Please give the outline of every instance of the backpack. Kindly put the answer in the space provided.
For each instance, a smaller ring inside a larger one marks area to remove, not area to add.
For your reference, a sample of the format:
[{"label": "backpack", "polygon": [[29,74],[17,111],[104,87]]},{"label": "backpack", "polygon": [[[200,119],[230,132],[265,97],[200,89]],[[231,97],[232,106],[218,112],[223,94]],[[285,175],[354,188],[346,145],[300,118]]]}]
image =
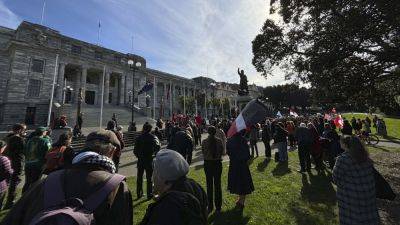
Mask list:
[{"label": "backpack", "polygon": [[64,163],[64,159],[63,154],[67,147],[65,146],[61,146],[57,147],[54,147],[47,153],[45,157],[46,161],[45,167],[45,171],[53,171],[61,167]]},{"label": "backpack", "polygon": [[113,174],[104,185],[104,186],[83,200],[76,198],[65,199],[62,183],[62,179],[65,170],[60,170],[50,174],[46,179],[44,185],[44,209],[37,214],[28,225],[91,225],[95,224],[95,219],[93,213],[95,210],[107,197],[125,178],[124,176],[117,174]]}]

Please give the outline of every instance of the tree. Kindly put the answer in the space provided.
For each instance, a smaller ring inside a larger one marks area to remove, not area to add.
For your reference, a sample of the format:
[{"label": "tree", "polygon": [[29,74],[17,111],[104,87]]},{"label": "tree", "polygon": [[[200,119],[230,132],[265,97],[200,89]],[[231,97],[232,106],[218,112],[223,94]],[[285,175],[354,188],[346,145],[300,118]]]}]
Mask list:
[{"label": "tree", "polygon": [[[355,103],[372,106],[377,105],[382,107],[382,103],[377,95],[384,90],[384,83],[397,81],[400,77],[398,72],[400,61],[400,2],[391,0],[330,0],[326,1],[312,0],[271,0],[271,12],[279,15],[281,21],[266,20],[259,35],[253,41],[253,64],[258,72],[267,78],[277,66],[284,70],[287,77],[310,84],[312,90],[318,100],[326,104],[345,103]],[[399,94],[399,90],[390,93],[390,103],[383,105],[393,109],[394,96]]]},{"label": "tree", "polygon": [[277,108],[286,107],[288,108],[293,106],[305,108],[306,107],[311,106],[312,101],[311,96],[311,91],[308,89],[303,87],[301,88],[295,84],[287,84],[283,85],[269,86],[264,88],[263,95],[270,102]]}]

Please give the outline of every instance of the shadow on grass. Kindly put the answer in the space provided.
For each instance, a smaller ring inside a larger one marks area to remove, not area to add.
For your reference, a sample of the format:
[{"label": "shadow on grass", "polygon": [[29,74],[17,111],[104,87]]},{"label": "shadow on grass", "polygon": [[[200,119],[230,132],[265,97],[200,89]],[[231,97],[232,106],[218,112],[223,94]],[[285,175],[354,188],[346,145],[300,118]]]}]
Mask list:
[{"label": "shadow on grass", "polygon": [[288,166],[288,161],[284,162],[279,162],[277,165],[272,171],[273,176],[278,177],[282,176],[286,174],[291,173],[291,169]]},{"label": "shadow on grass", "polygon": [[233,208],[226,211],[223,211],[219,214],[213,214],[209,217],[208,222],[209,220],[209,224],[218,225],[245,225],[249,222],[250,218],[249,216],[243,216],[243,209]]},{"label": "shadow on grass", "polygon": [[[382,138],[386,138],[385,139],[389,141],[387,142],[392,142],[398,144],[400,144],[400,139],[397,138],[392,136],[385,136]],[[380,140],[384,142],[386,141],[384,140]]]},{"label": "shadow on grass", "polygon": [[202,164],[194,166],[194,169],[197,170],[204,168],[204,164]]},{"label": "shadow on grass", "polygon": [[257,169],[260,173],[261,172],[265,171],[265,169],[268,165],[270,161],[270,159],[265,159],[265,160],[261,162],[257,165]]},{"label": "shadow on grass", "polygon": [[329,206],[333,206],[336,205],[336,193],[334,188],[331,182],[331,176],[323,172],[318,175],[314,175],[308,172],[308,177],[306,174],[302,174],[302,182],[301,195],[303,199],[313,203],[323,203]]},{"label": "shadow on grass", "polygon": [[137,207],[138,206],[147,201],[151,201],[146,199],[147,198],[142,198],[142,199],[138,201],[133,201],[136,203],[133,204],[133,208]]}]

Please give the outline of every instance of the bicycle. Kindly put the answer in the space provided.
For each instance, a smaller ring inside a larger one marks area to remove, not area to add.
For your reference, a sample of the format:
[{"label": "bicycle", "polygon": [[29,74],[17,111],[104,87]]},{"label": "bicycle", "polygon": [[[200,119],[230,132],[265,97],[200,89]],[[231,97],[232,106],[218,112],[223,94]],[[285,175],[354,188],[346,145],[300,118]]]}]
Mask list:
[{"label": "bicycle", "polygon": [[362,133],[357,136],[362,140],[368,145],[372,145],[374,146],[378,144],[380,140],[378,136],[374,134],[369,133],[369,134]]}]

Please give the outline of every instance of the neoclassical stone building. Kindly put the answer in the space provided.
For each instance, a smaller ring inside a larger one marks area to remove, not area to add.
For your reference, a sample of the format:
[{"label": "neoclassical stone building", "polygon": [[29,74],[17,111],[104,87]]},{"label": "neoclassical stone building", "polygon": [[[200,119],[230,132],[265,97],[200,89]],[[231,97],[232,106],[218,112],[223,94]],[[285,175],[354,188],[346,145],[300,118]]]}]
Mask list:
[{"label": "neoclassical stone building", "polygon": [[[146,94],[137,95],[137,91],[145,85],[147,81],[155,82],[154,89],[146,93],[150,96],[151,109],[155,103],[156,110],[152,114],[158,118],[161,112],[164,116],[168,116],[172,113],[184,110],[177,100],[179,95],[193,96],[195,92],[195,82],[190,79],[147,68],[145,59],[137,55],[122,53],[68,37],[53,29],[43,26],[24,21],[14,30],[0,26],[0,124],[5,125],[17,122],[23,122],[34,125],[44,125],[47,119],[53,79],[55,78],[54,111],[61,110],[56,107],[62,105],[61,109],[65,115],[70,113],[72,118],[78,101],[79,89],[82,94],[82,109],[96,107],[96,112],[103,98],[105,109],[109,108],[114,109],[124,108],[128,113],[133,100],[139,108],[146,106]],[[134,60],[136,67],[133,81],[133,71],[128,64],[129,59]],[[135,90],[135,99],[132,99],[132,86]],[[102,84],[104,73],[104,92]],[[58,55],[58,61],[56,66],[56,55]]]}]

